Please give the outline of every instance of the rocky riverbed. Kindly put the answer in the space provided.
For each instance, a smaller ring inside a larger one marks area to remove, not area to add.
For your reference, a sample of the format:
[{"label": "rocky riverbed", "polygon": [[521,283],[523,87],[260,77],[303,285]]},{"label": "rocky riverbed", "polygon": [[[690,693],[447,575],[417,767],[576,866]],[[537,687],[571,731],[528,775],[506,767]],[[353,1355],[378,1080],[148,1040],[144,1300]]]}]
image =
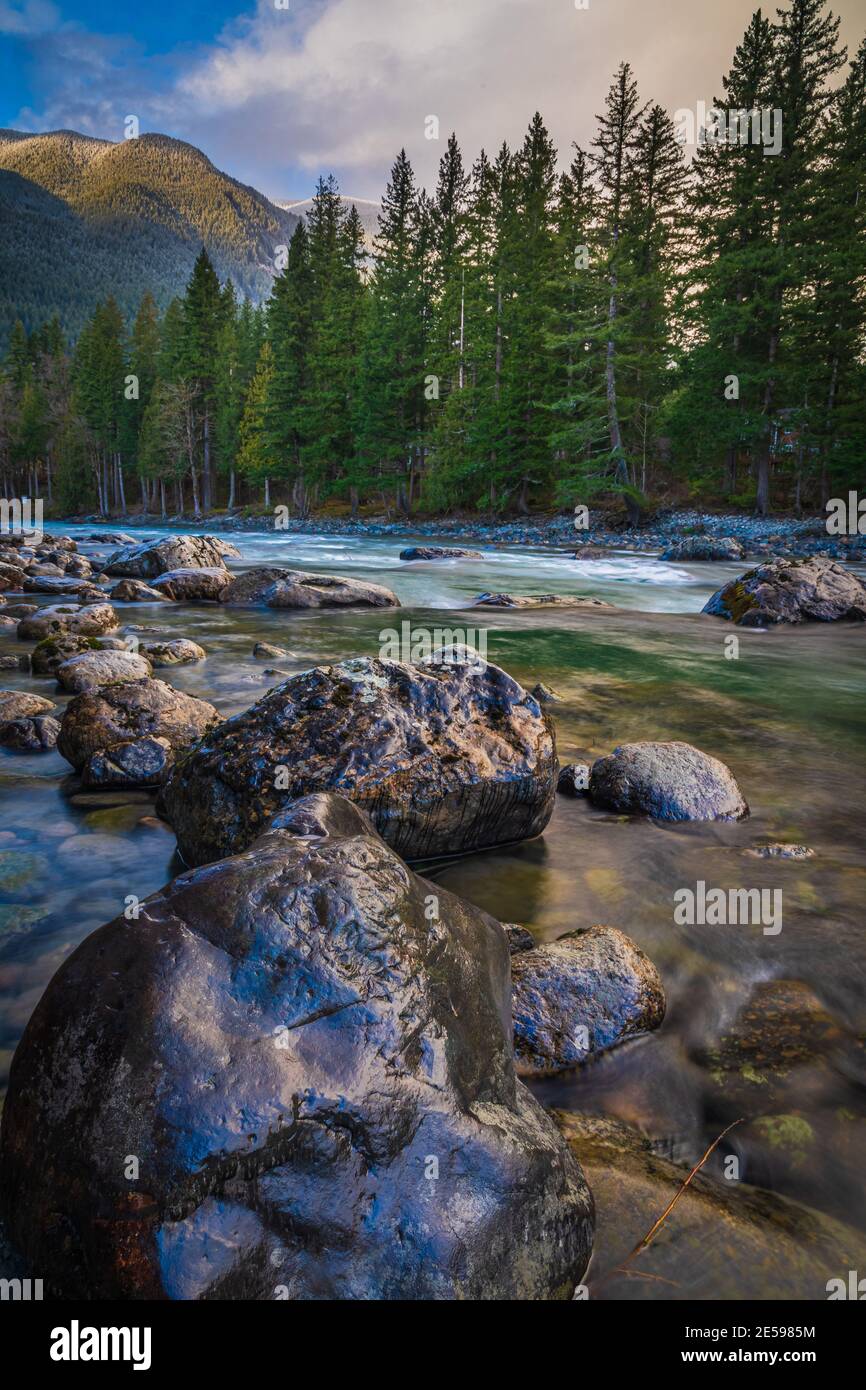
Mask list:
[{"label": "rocky riverbed", "polygon": [[42,1272],[56,1291],[87,1297],[563,1298],[586,1280],[619,1297],[617,1223],[649,1229],[676,1184],[740,1107],[743,1123],[707,1164],[683,1230],[722,1214],[756,1265],[739,1293],[726,1250],[699,1263],[686,1238],[678,1297],[820,1297],[834,1262],[862,1258],[866,1220],[858,1165],[866,1155],[862,906],[864,831],[847,811],[862,795],[863,584],[829,556],[799,567],[784,557],[750,570],[745,538],[720,561],[625,552],[575,558],[539,541],[425,548],[401,560],[401,541],[344,534],[114,535],[88,524],[0,554],[0,660],[0,979],[6,1064],[16,1048],[0,1142],[0,1191],[14,1259]]}]

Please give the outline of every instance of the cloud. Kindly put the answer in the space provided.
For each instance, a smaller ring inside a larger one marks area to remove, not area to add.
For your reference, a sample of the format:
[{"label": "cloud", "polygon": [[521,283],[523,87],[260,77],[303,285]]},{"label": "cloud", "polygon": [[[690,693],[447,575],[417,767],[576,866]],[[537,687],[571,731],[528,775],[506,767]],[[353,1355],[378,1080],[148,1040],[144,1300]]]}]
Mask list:
[{"label": "cloud", "polygon": [[0,34],[22,38],[30,38],[42,35],[55,29],[61,23],[58,8],[48,0],[26,0],[22,3],[8,3],[4,0],[0,0]]}]

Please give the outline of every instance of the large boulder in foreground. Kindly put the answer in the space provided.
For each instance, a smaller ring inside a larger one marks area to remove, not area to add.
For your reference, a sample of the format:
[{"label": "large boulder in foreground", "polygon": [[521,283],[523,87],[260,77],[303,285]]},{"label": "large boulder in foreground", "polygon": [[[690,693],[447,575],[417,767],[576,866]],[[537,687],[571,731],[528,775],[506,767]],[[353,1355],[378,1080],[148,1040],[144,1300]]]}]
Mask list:
[{"label": "large boulder in foreground", "polygon": [[224,568],[224,555],[239,557],[239,550],[232,544],[214,536],[174,535],[120,549],[108,559],[105,568],[107,574],[147,580],[174,570],[199,567],[210,568]]},{"label": "large boulder in foreground", "polygon": [[70,701],[63,715],[58,750],[78,772],[86,772],[87,766],[93,756],[142,739],[164,738],[175,751],[187,748],[219,723],[219,715],[212,705],[178,691],[160,680],[144,678],[139,680],[119,682],[79,694]]},{"label": "large boulder in foreground", "polygon": [[822,557],[813,556],[802,559],[775,559],[754,568],[717,591],[703,608],[704,613],[724,618],[744,627],[762,627],[785,623],[794,624],[810,621],[866,620],[866,585],[844,565]]},{"label": "large boulder in foreground", "polygon": [[598,759],[592,764],[589,781],[589,797],[596,805],[616,812],[645,814],[660,820],[673,821],[739,820],[748,815],[749,808],[732,773],[722,762],[687,743],[679,742],[640,742],[618,746],[611,755]]},{"label": "large boulder in foreground", "polygon": [[113,607],[107,603],[96,603],[88,605],[62,604],[43,607],[31,616],[18,623],[17,635],[19,639],[41,641],[47,638],[69,634],[85,637],[95,637],[115,630],[120,624]]},{"label": "large boulder in foreground", "polygon": [[[684,1188],[690,1170],[653,1151],[653,1142],[621,1122],[559,1111],[556,1118],[584,1169],[595,1198],[598,1222],[592,1273],[588,1281],[589,1300],[656,1301],[827,1300],[829,1280],[841,1278],[847,1287],[848,1271],[866,1268],[866,1235],[822,1213],[773,1193],[702,1171]],[[654,1240],[628,1264],[629,1273],[616,1272],[679,1192],[680,1196]]]},{"label": "large boulder in foreground", "polygon": [[515,1055],[518,1074],[526,1076],[551,1073],[573,1067],[629,1038],[658,1028],[665,1015],[665,996],[657,969],[636,943],[615,928],[599,925],[566,933],[553,942],[529,947],[512,951],[512,1000]]},{"label": "large boulder in foreground", "polygon": [[184,861],[197,865],[247,848],[274,814],[296,798],[317,791],[336,791],[366,808],[386,841],[405,858],[421,859],[516,841],[540,834],[551,816],[555,794],[556,760],[553,726],[535,699],[508,674],[464,648],[448,648],[434,660],[416,665],[386,659],[360,658],[302,672],[273,689],[253,707],[221,724],[175,771],[163,792],[160,808],[174,828]]},{"label": "large boulder in foreground", "polygon": [[[591,1249],[592,1201],[577,1162],[550,1119],[515,1076],[510,1033],[508,945],[502,927],[478,909],[412,873],[381,840],[358,809],[337,796],[302,799],[244,854],[183,875],[143,903],[137,923],[120,916],[85,939],[50,982],[15,1053],[0,1143],[0,1184],[11,1243],[52,1290],[70,1299],[378,1300],[569,1299]],[[138,1177],[126,1177],[131,1154],[138,1158]]]}]

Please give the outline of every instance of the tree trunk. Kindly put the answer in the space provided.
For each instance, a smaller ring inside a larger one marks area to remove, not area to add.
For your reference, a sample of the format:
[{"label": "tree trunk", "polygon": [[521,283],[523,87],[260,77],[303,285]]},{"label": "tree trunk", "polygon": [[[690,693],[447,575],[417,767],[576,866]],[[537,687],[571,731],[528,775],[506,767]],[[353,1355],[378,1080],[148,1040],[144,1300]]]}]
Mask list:
[{"label": "tree trunk", "polygon": [[264,478],[264,505],[265,509],[270,509],[271,504],[270,501],[270,489],[269,478]]},{"label": "tree trunk", "polygon": [[209,512],[212,508],[212,489],[211,466],[210,437],[210,421],[208,408],[205,406],[203,421],[203,501],[205,511]]},{"label": "tree trunk", "polygon": [[164,520],[166,516],[166,496],[165,483],[163,479],[159,479],[159,484],[161,511],[161,515]]},{"label": "tree trunk", "polygon": [[357,487],[353,486],[349,489],[350,500],[351,516],[353,520],[357,520],[359,513],[359,495]]},{"label": "tree trunk", "polygon": [[235,505],[236,477],[234,467],[231,467],[229,477],[229,492],[227,506],[229,510],[233,509]]}]

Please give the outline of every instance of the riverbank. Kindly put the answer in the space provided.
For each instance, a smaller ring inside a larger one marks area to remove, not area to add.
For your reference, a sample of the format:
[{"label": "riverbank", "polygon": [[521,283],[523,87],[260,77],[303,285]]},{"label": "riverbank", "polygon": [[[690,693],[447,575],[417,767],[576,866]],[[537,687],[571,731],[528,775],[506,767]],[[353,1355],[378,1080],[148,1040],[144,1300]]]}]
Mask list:
[{"label": "riverbank", "polygon": [[781,516],[764,518],[742,513],[715,514],[692,509],[662,512],[638,528],[612,527],[603,513],[590,511],[588,527],[576,529],[571,513],[493,521],[470,516],[392,521],[383,515],[357,519],[329,516],[291,517],[276,523],[274,512],[214,512],[197,516],[187,513],[170,516],[131,514],[104,517],[94,514],[57,519],[61,525],[108,524],[131,530],[175,527],[242,532],[278,531],[289,534],[359,537],[435,537],[489,545],[546,547],[580,552],[581,558],[592,558],[591,549],[629,551],[645,554],[661,553],[673,543],[693,536],[717,540],[730,538],[742,546],[746,557],[823,555],[856,563],[866,562],[866,535],[829,535],[824,515],[805,517]]}]

